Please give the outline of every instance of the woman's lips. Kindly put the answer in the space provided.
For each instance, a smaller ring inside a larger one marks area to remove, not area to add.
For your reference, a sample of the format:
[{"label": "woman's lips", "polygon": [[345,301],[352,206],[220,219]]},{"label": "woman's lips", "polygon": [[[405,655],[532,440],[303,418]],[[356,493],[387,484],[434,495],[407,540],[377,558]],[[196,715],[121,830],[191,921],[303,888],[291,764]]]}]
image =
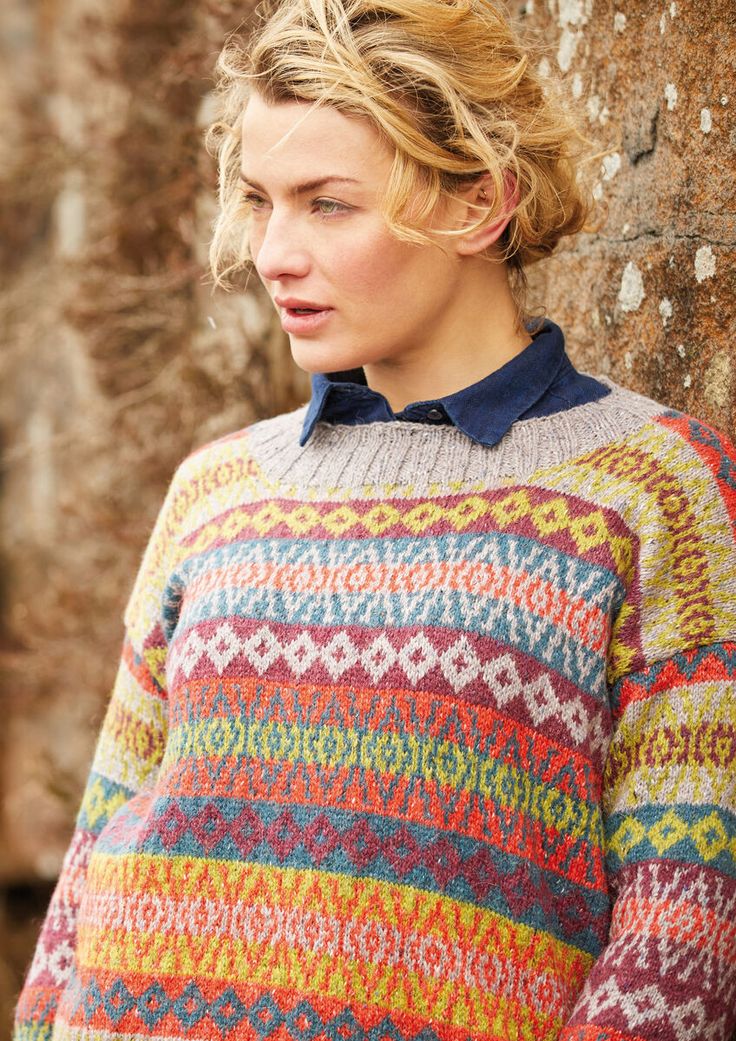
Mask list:
[{"label": "woman's lips", "polygon": [[300,334],[315,332],[324,327],[333,312],[333,308],[308,308],[279,306],[282,327],[287,333]]}]

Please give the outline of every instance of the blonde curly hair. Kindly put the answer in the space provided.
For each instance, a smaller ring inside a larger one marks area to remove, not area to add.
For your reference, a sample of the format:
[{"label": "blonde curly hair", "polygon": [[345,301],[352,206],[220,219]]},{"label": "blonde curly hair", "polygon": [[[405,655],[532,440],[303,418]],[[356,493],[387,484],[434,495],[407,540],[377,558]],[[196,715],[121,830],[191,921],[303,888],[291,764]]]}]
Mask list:
[{"label": "blonde curly hair", "polygon": [[271,103],[297,100],[333,106],[344,113],[369,119],[395,152],[383,209],[388,225],[399,238],[418,243],[429,241],[421,226],[443,196],[450,196],[483,174],[490,174],[495,196],[476,224],[492,223],[508,203],[509,176],[516,184],[513,214],[501,241],[518,307],[522,310],[525,285],[524,268],[551,254],[562,237],[582,230],[593,206],[589,191],[577,171],[589,146],[549,83],[542,81],[504,12],[492,0],[267,0],[258,7],[256,27],[247,43],[237,34],[229,38],[218,60],[220,117],[208,130],[208,146],[218,160],[220,205],[210,249],[210,263],[216,284],[227,285],[229,276],[248,265],[247,218],[240,188],[240,118],[249,95],[254,91]]}]

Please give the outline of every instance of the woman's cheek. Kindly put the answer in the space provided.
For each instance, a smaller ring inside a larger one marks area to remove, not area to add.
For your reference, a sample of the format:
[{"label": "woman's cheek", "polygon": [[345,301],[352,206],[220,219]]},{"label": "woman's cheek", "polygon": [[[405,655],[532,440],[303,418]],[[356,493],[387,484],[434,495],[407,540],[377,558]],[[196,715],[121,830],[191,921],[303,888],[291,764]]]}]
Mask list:
[{"label": "woman's cheek", "polygon": [[[394,240],[377,239],[364,243],[359,243],[356,248],[346,251],[339,261],[339,269],[346,284],[352,286],[358,295],[364,293],[374,294],[379,291],[384,295],[390,295],[401,272],[401,265],[397,263]],[[373,298],[373,305],[379,302]]]},{"label": "woman's cheek", "polygon": [[248,250],[252,261],[255,263],[257,259],[263,239],[263,235],[258,233],[257,226],[251,222],[248,228],[247,233]]}]

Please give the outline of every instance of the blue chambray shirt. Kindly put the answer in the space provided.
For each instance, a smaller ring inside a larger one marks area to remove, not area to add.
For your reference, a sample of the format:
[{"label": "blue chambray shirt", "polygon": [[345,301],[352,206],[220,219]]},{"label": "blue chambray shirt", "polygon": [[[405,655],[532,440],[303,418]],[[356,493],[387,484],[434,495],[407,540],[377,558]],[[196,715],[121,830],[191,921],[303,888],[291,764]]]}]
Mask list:
[{"label": "blue chambray shirt", "polygon": [[353,425],[394,420],[434,424],[452,424],[476,442],[491,446],[499,442],[516,420],[541,417],[566,410],[574,406],[600,399],[610,392],[610,388],[591,377],[578,372],[567,357],[562,329],[546,319],[528,347],[500,368],[467,388],[437,399],[408,404],[400,413],[394,413],[385,397],[367,386],[362,369],[312,376],[312,397],[303,423],[300,444],[305,446],[318,422]]}]

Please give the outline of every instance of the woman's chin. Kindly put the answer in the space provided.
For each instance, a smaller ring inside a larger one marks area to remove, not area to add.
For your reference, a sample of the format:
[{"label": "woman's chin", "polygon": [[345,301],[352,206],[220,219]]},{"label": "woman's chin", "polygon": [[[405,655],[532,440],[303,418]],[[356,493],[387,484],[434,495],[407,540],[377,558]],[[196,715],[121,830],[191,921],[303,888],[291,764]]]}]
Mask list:
[{"label": "woman's chin", "polygon": [[311,374],[347,371],[362,367],[366,360],[362,353],[358,350],[350,350],[338,345],[327,342],[319,342],[289,335],[292,356],[296,365],[304,371]]}]

